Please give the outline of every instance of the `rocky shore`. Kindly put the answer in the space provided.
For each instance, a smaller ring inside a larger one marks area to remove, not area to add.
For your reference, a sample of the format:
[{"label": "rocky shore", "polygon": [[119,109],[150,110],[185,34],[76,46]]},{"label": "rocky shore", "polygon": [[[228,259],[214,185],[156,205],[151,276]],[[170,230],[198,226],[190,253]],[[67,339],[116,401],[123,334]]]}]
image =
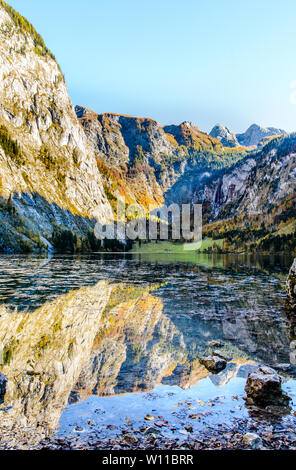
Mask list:
[{"label": "rocky shore", "polygon": [[130,432],[122,431],[121,435],[115,438],[105,439],[100,439],[100,432],[94,432],[85,443],[76,438],[72,439],[48,438],[41,441],[38,446],[39,449],[49,450],[145,450],[162,449],[167,450],[171,449],[206,450],[241,450],[245,449],[260,450],[296,450],[296,435],[295,428],[296,420],[294,417],[294,423],[287,428],[279,419],[273,416],[259,422],[255,419],[245,419],[234,421],[232,429],[227,426],[218,426],[214,428],[208,427],[198,434],[190,434],[185,438],[168,438],[161,435],[157,428],[145,435],[141,430]]},{"label": "rocky shore", "polygon": [[[141,420],[126,417],[124,421],[114,426],[106,421],[103,426],[101,421],[95,422],[88,420],[84,424],[78,425],[73,421],[72,431],[62,435],[60,431],[55,433],[50,433],[45,437],[35,428],[5,430],[2,425],[2,434],[6,440],[0,439],[0,450],[12,450],[29,448],[35,450],[151,450],[155,449],[172,450],[178,449],[197,450],[242,450],[246,449],[257,450],[296,450],[296,414],[289,405],[291,400],[281,388],[282,380],[274,369],[266,366],[260,366],[248,375],[245,387],[246,396],[232,396],[232,413],[237,409],[245,409],[249,415],[240,417],[234,414],[231,420],[223,421],[224,405],[223,397],[217,397],[206,404],[199,401],[200,405],[198,413],[193,412],[194,400],[180,402],[177,411],[172,411],[163,416],[158,416],[155,409],[155,417],[148,414]],[[214,413],[222,419],[218,420],[209,419]],[[97,412],[100,417],[106,412],[98,408]],[[213,411],[209,411],[206,405],[210,405]]]},{"label": "rocky shore", "polygon": [[[296,450],[296,412],[290,417],[291,409],[289,405],[291,399],[281,388],[282,380],[275,370],[266,366],[261,366],[248,375],[245,388],[247,396],[243,398],[249,413],[249,418],[234,419],[231,424],[206,425],[197,431],[193,429],[192,422],[200,416],[190,413],[186,418],[183,413],[177,427],[170,429],[176,432],[176,437],[169,437],[165,435],[169,424],[163,416],[157,418],[148,415],[146,423],[136,429],[136,424],[128,419],[127,425],[119,428],[116,437],[102,438],[101,432],[94,427],[93,431],[85,438],[81,428],[81,434],[67,438],[54,437],[43,439],[40,443],[41,448],[47,450],[63,450],[68,449],[82,450],[87,449],[100,450],[141,449],[148,450],[157,449],[230,450],[248,449],[257,450],[281,450],[288,449]],[[216,400],[215,407],[219,406],[219,400]],[[289,416],[287,420],[283,419],[284,416]],[[233,397],[234,402],[239,397]]]}]

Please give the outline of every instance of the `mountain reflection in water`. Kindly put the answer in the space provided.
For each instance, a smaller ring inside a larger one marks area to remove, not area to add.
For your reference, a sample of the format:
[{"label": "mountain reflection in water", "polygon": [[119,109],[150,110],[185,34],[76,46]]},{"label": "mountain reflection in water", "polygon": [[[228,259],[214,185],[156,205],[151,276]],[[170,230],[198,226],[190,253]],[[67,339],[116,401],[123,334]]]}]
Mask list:
[{"label": "mountain reflection in water", "polygon": [[[152,393],[157,389],[178,400],[187,391],[211,395],[215,389],[239,383],[241,394],[248,373],[259,362],[275,367],[280,363],[289,363],[291,354],[290,344],[294,337],[294,332],[285,314],[283,284],[291,259],[280,257],[217,256],[186,254],[161,256],[97,255],[82,257],[55,257],[46,263],[35,257],[4,256],[0,258],[1,281],[0,290],[0,340],[3,347],[3,359],[0,371],[9,378],[4,402],[1,406],[1,445],[10,439],[23,439],[26,434],[24,447],[31,447],[40,439],[58,428],[68,433],[72,415],[77,423],[83,414],[95,415],[91,408],[108,407],[106,399],[113,396],[117,419],[124,415],[124,408],[114,398],[128,393],[121,401],[126,404],[130,397],[134,407],[144,416],[143,394]],[[210,353],[209,341],[220,338],[225,344],[220,350],[231,358],[227,368],[218,375],[212,375],[199,363],[198,357]],[[291,383],[295,372],[293,364],[286,376]],[[109,426],[113,418],[105,410],[105,424]],[[223,413],[230,413],[227,397]],[[151,407],[157,407],[157,392]]]}]

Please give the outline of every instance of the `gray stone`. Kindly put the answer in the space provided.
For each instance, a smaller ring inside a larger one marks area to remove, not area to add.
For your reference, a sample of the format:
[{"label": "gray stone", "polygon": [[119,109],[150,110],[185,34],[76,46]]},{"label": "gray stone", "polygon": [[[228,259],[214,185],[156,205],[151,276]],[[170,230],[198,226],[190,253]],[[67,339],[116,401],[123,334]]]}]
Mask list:
[{"label": "gray stone", "polygon": [[201,358],[200,357],[199,362],[203,365],[210,371],[215,372],[219,372],[223,370],[226,367],[227,363],[225,360],[217,356],[209,356],[207,357]]},{"label": "gray stone", "polygon": [[[80,235],[93,229],[96,220],[103,224],[112,219],[113,212],[105,192],[102,175],[98,167],[97,154],[92,148],[77,118],[58,64],[48,52],[44,56],[37,54],[34,45],[34,35],[28,31],[24,34],[20,34],[20,29],[0,3],[0,52],[1,74],[0,99],[1,105],[0,120],[9,130],[9,138],[16,141],[22,150],[20,155],[14,156],[0,147],[0,174],[4,181],[8,200],[7,207],[1,206],[1,249],[9,252],[14,251],[21,252],[24,241],[29,250],[52,251],[52,246],[45,234],[51,234],[56,224],[63,228]],[[16,212],[19,217],[11,217]],[[54,161],[55,171],[51,170]],[[31,235],[27,236],[29,227]]]},{"label": "gray stone", "polygon": [[269,405],[278,406],[287,406],[291,398],[282,391],[281,384],[281,378],[274,369],[266,366],[260,366],[259,368],[249,374],[247,380],[245,388],[247,395],[247,404],[256,404],[254,405],[265,407]]},{"label": "gray stone", "polygon": [[149,427],[145,429],[144,434],[155,434],[153,435],[161,434],[161,431],[158,429],[154,427]]},{"label": "gray stone", "polygon": [[225,360],[226,361],[230,361],[231,359],[232,358],[223,353],[219,351],[215,350],[213,353],[213,356],[216,356],[220,358]]},{"label": "gray stone", "polygon": [[243,437],[243,443],[249,447],[250,447],[253,449],[259,449],[263,447],[263,443],[261,437],[254,433],[246,433]]},{"label": "gray stone", "polygon": [[87,423],[88,425],[93,427],[94,425],[95,427],[95,422],[91,420],[88,420]]},{"label": "gray stone", "polygon": [[283,371],[287,371],[291,369],[291,364],[287,363],[278,363],[280,364],[275,364],[274,366],[275,368]]},{"label": "gray stone", "polygon": [[266,406],[265,410],[274,415],[280,417],[289,415],[291,411],[291,409],[289,406],[285,406],[281,405],[280,406],[274,405],[269,405],[267,406]]},{"label": "gray stone", "polygon": [[208,346],[213,347],[223,347],[224,345],[224,343],[220,340],[213,340],[209,342],[208,341]]},{"label": "gray stone", "polygon": [[124,436],[124,440],[129,443],[134,444],[136,444],[138,440],[137,439],[136,437],[130,434],[125,434]]}]

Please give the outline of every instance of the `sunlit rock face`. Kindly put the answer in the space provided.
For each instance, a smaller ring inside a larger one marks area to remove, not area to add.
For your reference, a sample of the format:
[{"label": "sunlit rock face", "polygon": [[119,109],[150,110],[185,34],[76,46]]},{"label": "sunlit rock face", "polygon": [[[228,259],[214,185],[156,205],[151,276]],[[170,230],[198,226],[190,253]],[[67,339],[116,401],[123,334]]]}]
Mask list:
[{"label": "sunlit rock face", "polygon": [[213,137],[218,139],[224,146],[229,147],[235,147],[239,146],[239,144],[235,135],[226,127],[221,125],[222,124],[218,124],[214,126],[209,135]]},{"label": "sunlit rock face", "polygon": [[[52,55],[34,44],[34,34],[25,29],[20,29],[4,7],[0,5],[0,197],[0,222],[1,228],[0,249],[19,251],[22,241],[34,248],[36,241],[33,236],[29,237],[27,231],[31,230],[35,235],[49,236],[52,231],[53,222],[61,226],[66,226],[80,233],[93,226],[92,218],[105,222],[114,216],[104,191],[102,180],[93,151],[78,121],[67,91],[65,80],[59,67]],[[8,149],[3,140],[17,141],[18,149]],[[8,198],[17,215],[13,218],[6,205]],[[23,224],[18,224],[17,217],[23,217]],[[32,27],[27,21],[26,28]]]},{"label": "sunlit rock face", "polygon": [[[245,149],[241,148],[233,154],[230,149],[225,148],[219,140],[203,132],[193,123],[186,121],[178,125],[162,126],[153,119],[136,117],[111,113],[97,114],[93,111],[82,106],[76,106],[75,110],[80,123],[93,150],[97,156],[98,164],[102,171],[107,192],[115,197],[124,197],[129,202],[138,202],[148,209],[149,205],[160,206],[165,198],[174,202],[181,202],[186,195],[189,199],[192,194],[192,187],[196,182],[200,170],[219,162],[223,165],[228,166],[236,154],[235,161],[242,156],[240,152],[245,154]],[[186,186],[186,190],[181,191],[179,186],[173,190],[169,191],[181,178],[181,187]]]},{"label": "sunlit rock face", "polygon": [[[124,197],[127,203],[139,203],[147,209],[163,205],[165,192],[184,174],[195,172],[201,166],[208,166],[212,160],[227,166],[242,155],[229,155],[219,140],[209,136],[190,122],[164,127],[150,118],[137,118],[109,113],[98,115],[82,107],[77,107],[77,117],[69,96],[63,75],[56,61],[30,23],[1,2],[0,11],[0,226],[0,252],[51,251],[52,233],[57,227],[70,230],[79,236],[87,236],[97,221],[104,223],[114,218],[117,197]],[[202,162],[199,158],[201,153],[205,156]],[[176,190],[173,195],[178,196],[180,191]],[[212,157],[207,157],[209,151]]]},{"label": "sunlit rock face", "polygon": [[172,154],[174,151],[174,147],[168,138],[162,126],[152,119],[148,118],[142,118],[112,113],[97,114],[91,110],[81,106],[76,106],[75,110],[89,140],[92,144],[98,155],[114,166],[118,166],[131,163],[136,157],[140,157],[138,147],[139,145],[144,153],[143,157],[150,155],[156,162],[161,160],[161,153]]},{"label": "sunlit rock face", "polygon": [[281,135],[285,135],[287,134],[285,130],[271,127],[265,128],[256,124],[252,124],[244,133],[238,134],[237,133],[236,138],[240,145],[249,146],[257,146],[261,140],[267,137],[277,136]]},{"label": "sunlit rock face", "polygon": [[110,287],[106,282],[102,281],[93,287],[82,288],[77,291],[72,291],[30,313],[22,313],[2,308],[0,319],[0,338],[3,354],[3,363],[0,371],[8,377],[4,402],[4,406],[10,407],[0,425],[11,427],[26,426],[44,426],[51,430],[57,426],[62,410],[67,403],[70,392],[77,381],[81,370],[87,362],[90,355],[92,346],[100,324],[102,316],[110,295]]},{"label": "sunlit rock face", "polygon": [[83,130],[97,158],[97,163],[103,174],[105,188],[109,194],[113,194],[115,198],[125,198],[127,203],[139,203],[149,210],[149,205],[158,206],[163,202],[163,191],[157,179],[153,167],[161,162],[161,152],[172,155],[172,150],[163,130],[159,124],[148,118],[138,118],[110,113],[98,114],[84,107],[76,106],[75,109]]}]

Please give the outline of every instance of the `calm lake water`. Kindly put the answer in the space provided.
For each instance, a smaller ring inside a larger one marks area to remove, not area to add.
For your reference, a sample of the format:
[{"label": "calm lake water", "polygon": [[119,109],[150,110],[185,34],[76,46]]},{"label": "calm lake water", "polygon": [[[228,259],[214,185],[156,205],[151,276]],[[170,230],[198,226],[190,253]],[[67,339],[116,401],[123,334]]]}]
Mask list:
[{"label": "calm lake water", "polygon": [[[157,424],[162,435],[183,437],[206,427],[211,428],[223,423],[232,427],[236,419],[249,416],[243,400],[246,377],[258,364],[266,364],[278,369],[283,378],[283,387],[296,403],[296,388],[293,346],[295,328],[285,314],[285,280],[293,258],[286,256],[203,255],[183,254],[124,255],[56,256],[47,260],[32,256],[0,256],[0,317],[1,371],[9,378],[4,402],[0,406],[0,447],[34,448],[40,439],[53,433],[87,442],[95,433],[103,439]],[[221,340],[224,346],[219,350],[229,357],[227,368],[218,374],[212,374],[199,364],[198,358],[208,354],[213,350],[208,343],[213,340]],[[291,364],[288,370],[283,371],[280,364]],[[289,425],[292,414],[282,419]]]}]

